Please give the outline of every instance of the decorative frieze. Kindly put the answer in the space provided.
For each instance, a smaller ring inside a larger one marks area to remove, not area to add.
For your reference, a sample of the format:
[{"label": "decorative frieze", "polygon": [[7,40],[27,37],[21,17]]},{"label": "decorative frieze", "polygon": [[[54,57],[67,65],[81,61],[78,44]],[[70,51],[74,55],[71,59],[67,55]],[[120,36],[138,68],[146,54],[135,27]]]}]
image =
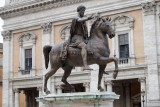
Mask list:
[{"label": "decorative frieze", "polygon": [[144,14],[145,15],[150,15],[155,14],[156,10],[156,5],[155,1],[150,2],[144,3],[143,2],[142,6]]},{"label": "decorative frieze", "polygon": [[51,32],[52,24],[51,22],[47,22],[49,23],[45,23],[41,24],[41,28],[43,29],[43,33],[50,33]]},{"label": "decorative frieze", "polygon": [[3,37],[3,40],[6,41],[10,41],[11,39],[11,33],[12,35],[11,31],[2,31],[2,33],[1,33]]},{"label": "decorative frieze", "polygon": [[65,6],[73,4],[82,2],[86,1],[90,1],[88,0],[35,0],[29,1],[31,0],[27,1],[26,0],[24,1],[20,1],[22,2],[15,4],[17,5],[10,6],[13,4],[11,4],[7,6],[7,5],[4,7],[0,8],[0,17],[4,18],[8,18],[17,16],[21,15],[28,14],[40,11],[44,10],[43,11],[51,8],[55,8],[63,6]]}]

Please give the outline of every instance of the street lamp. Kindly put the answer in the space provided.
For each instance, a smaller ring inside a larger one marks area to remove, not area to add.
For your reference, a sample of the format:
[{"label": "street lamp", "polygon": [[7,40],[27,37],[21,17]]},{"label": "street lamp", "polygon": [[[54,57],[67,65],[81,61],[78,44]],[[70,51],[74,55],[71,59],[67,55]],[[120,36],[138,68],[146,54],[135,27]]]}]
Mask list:
[{"label": "street lamp", "polygon": [[141,95],[143,99],[142,98],[143,106],[144,107],[144,105],[145,99],[144,101],[145,91],[143,89],[141,92]]}]

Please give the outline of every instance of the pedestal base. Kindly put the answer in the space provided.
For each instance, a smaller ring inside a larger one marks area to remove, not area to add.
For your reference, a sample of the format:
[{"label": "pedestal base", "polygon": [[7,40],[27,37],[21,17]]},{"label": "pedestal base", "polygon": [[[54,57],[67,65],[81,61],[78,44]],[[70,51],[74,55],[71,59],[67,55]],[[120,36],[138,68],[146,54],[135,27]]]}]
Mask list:
[{"label": "pedestal base", "polygon": [[119,99],[119,95],[114,94],[116,93],[110,92],[100,92],[92,93],[88,93],[84,92],[86,93],[69,93],[55,94],[51,94],[46,96],[42,96],[35,99],[39,102],[43,102],[44,106],[45,107],[55,107],[53,106],[60,107],[113,107],[113,102],[115,99]]}]

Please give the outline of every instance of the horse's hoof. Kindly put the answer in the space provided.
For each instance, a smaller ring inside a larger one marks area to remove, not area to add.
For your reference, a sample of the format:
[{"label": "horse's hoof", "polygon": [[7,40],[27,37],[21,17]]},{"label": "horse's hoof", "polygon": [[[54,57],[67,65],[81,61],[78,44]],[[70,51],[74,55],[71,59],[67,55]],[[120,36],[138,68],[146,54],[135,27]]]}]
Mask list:
[{"label": "horse's hoof", "polygon": [[48,89],[45,93],[48,95],[48,94],[52,94],[51,93]]},{"label": "horse's hoof", "polygon": [[103,92],[105,90],[102,88],[101,87],[100,92]]},{"label": "horse's hoof", "polygon": [[104,73],[104,74],[108,75],[110,74],[105,71],[104,72]]},{"label": "horse's hoof", "polygon": [[101,93],[102,92],[105,90],[101,87],[98,87],[98,91],[99,89]]},{"label": "horse's hoof", "polygon": [[115,71],[113,74],[113,78],[116,79],[118,72],[119,71]]}]

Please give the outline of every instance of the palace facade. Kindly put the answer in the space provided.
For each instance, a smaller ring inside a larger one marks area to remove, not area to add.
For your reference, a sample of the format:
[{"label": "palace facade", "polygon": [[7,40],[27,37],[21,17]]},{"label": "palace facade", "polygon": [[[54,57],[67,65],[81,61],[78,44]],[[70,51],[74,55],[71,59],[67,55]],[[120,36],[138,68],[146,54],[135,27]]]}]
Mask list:
[{"label": "palace facade", "polygon": [[[119,100],[114,101],[114,107],[143,107],[143,98],[145,107],[160,107],[160,29],[160,0],[5,0],[5,6],[0,8],[0,16],[4,21],[3,31],[2,34],[4,43],[3,44],[3,80],[2,107],[43,107],[43,103],[37,103],[35,98],[44,94],[42,89],[43,83],[43,76],[50,69],[45,69],[44,59],[42,51],[43,47],[48,44],[53,45],[65,40],[69,37],[70,25],[73,17],[77,14],[76,10],[78,6],[84,4],[87,8],[85,13],[86,17],[92,14],[98,14],[99,16],[106,17],[108,16],[112,18],[112,25],[115,31],[116,35],[113,39],[109,39],[109,45],[111,53],[110,57],[115,57],[119,58],[119,73],[117,79],[112,79],[112,74],[114,70],[114,64],[112,63],[108,64],[105,71],[109,73],[109,75],[104,75],[102,81],[102,85],[106,91],[112,91],[121,96]],[[68,79],[69,83],[73,84],[76,88],[76,92],[97,92],[98,70],[98,65],[91,65],[92,71],[82,71],[81,67],[76,67]],[[64,71],[61,68],[57,73],[51,77],[48,83],[48,86],[52,93],[65,93],[69,91],[62,88],[63,84],[61,80]],[[92,20],[87,22],[88,30],[90,31]],[[143,96],[140,92],[145,92]]]}]

